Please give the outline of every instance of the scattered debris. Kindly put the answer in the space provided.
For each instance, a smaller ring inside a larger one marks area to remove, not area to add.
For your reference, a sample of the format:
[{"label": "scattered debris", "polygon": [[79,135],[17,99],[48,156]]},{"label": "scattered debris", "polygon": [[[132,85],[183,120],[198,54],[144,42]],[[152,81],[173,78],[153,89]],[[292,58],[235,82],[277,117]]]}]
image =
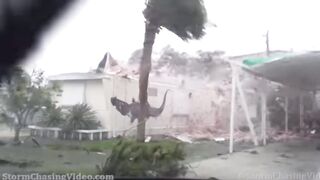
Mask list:
[{"label": "scattered debris", "polygon": [[145,142],[150,142],[151,140],[151,136],[147,136],[145,140]]},{"label": "scattered debris", "polygon": [[38,141],[33,137],[31,139],[34,144],[38,147],[41,147]]},{"label": "scattered debris", "polygon": [[240,131],[245,132],[249,132],[250,130],[251,129],[247,126],[240,126],[239,129]]},{"label": "scattered debris", "polygon": [[192,142],[189,137],[187,137],[182,135],[173,136],[175,137],[175,138],[183,142],[189,143],[193,143]]},{"label": "scattered debris", "polygon": [[258,151],[256,150],[252,150],[248,152],[251,154],[258,154]]},{"label": "scattered debris", "polygon": [[280,155],[280,157],[287,158],[292,158],[294,156],[291,154],[286,154],[284,153]]},{"label": "scattered debris", "polygon": [[97,154],[102,155],[106,155],[106,153],[100,152],[96,152]]},{"label": "scattered debris", "polygon": [[287,132],[281,131],[270,131],[269,133],[271,138],[272,136],[273,138],[273,140],[277,142],[286,141],[291,139],[295,139],[299,137],[299,133],[296,133],[291,131]]},{"label": "scattered debris", "polygon": [[226,140],[225,138],[220,137],[218,138],[214,138],[214,141],[218,142],[222,142]]}]

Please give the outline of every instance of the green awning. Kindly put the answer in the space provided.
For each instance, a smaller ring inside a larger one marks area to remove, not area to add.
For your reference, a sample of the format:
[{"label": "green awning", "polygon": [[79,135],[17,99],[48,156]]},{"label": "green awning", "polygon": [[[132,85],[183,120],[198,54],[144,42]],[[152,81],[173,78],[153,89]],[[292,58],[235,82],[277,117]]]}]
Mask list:
[{"label": "green awning", "polygon": [[293,53],[282,53],[280,54],[274,55],[267,57],[255,57],[245,58],[242,62],[244,65],[251,68],[252,67],[257,67],[255,66],[260,65],[278,60],[290,57],[297,55]]},{"label": "green awning", "polygon": [[244,64],[250,67],[253,66],[261,64],[272,61],[274,58],[268,58],[270,57],[266,58],[268,57],[265,58],[261,57],[259,58],[248,58],[243,60],[243,64]]},{"label": "green awning", "polygon": [[285,85],[301,89],[308,90],[320,90],[320,51],[307,51],[309,52],[295,53],[289,53],[286,55],[282,55],[268,58],[248,58],[243,60],[242,63],[247,67],[246,69],[253,73],[270,80],[281,83]]}]

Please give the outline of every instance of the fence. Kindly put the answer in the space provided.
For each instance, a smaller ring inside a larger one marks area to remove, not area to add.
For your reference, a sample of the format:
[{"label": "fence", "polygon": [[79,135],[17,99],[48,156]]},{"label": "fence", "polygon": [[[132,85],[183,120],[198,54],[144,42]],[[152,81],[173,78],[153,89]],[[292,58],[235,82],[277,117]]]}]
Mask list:
[{"label": "fence", "polygon": [[58,128],[40,127],[31,125],[27,127],[30,129],[30,135],[33,136],[48,138],[60,139],[69,140],[80,140],[78,141],[85,140],[105,140],[110,138],[110,134],[108,130],[104,129],[90,130],[75,130],[71,132],[66,132],[61,129],[62,128]]}]

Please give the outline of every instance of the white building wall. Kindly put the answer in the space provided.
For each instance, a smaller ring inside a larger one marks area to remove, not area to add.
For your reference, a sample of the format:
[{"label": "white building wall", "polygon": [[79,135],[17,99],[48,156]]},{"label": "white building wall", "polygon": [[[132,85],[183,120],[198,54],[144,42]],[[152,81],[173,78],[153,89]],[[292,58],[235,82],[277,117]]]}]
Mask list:
[{"label": "white building wall", "polygon": [[86,103],[92,107],[101,123],[105,128],[108,128],[109,120],[107,109],[107,103],[104,91],[102,79],[99,79],[95,80],[86,80],[85,83],[85,94],[84,101],[82,102]]},{"label": "white building wall", "polygon": [[67,81],[60,81],[58,82],[60,86],[63,91],[61,95],[62,96],[57,96],[56,99],[57,100],[59,105],[70,106],[78,103],[82,103],[83,99],[84,89],[84,81],[78,81],[80,80],[75,81],[73,80],[69,80]]},{"label": "white building wall", "polygon": [[[131,104],[133,97],[137,101],[139,101],[138,96],[139,91],[138,86],[138,80],[125,78],[117,76],[112,76],[114,77],[97,80],[61,81],[60,85],[63,91],[62,96],[58,97],[59,105],[72,105],[84,102],[89,104],[97,113],[99,119],[104,127],[114,133],[115,135],[120,134],[125,130],[132,129],[127,132],[132,135],[136,134],[136,128],[137,120],[131,124],[129,117],[121,115],[111,103],[110,98],[114,96]],[[215,112],[212,103],[216,98],[215,92],[210,90],[193,90],[180,87],[178,83],[176,85],[172,85],[150,82],[148,87],[156,91],[156,94],[149,94],[149,101],[150,105],[157,108],[161,106],[164,94],[167,89],[171,89],[168,93],[164,110],[160,116],[156,118],[149,118],[147,121],[146,128],[147,134],[156,133],[172,132],[174,129],[189,128],[195,125],[200,126],[213,126],[215,121]]]},{"label": "white building wall", "polygon": [[[151,106],[159,108],[161,105],[166,90],[170,89],[167,96],[165,108],[160,116],[156,118],[151,117],[147,121],[146,127],[147,133],[156,133],[167,132],[177,128],[186,128],[193,125],[189,122],[197,120],[199,126],[213,126],[215,121],[214,120],[215,112],[210,102],[214,101],[214,91],[198,91],[181,88],[172,85],[149,82],[149,88],[157,91],[156,95],[149,94],[149,102]],[[138,81],[133,79],[128,79],[117,76],[110,80],[104,80],[106,85],[114,85],[106,95],[108,104],[110,120],[112,119],[110,123],[113,130],[117,132],[130,129],[127,134],[136,134],[136,128],[137,120],[131,124],[129,117],[123,116],[117,111],[115,107],[111,105],[110,98],[114,96],[131,104],[133,97],[138,102]],[[190,98],[188,93],[192,94]]]}]

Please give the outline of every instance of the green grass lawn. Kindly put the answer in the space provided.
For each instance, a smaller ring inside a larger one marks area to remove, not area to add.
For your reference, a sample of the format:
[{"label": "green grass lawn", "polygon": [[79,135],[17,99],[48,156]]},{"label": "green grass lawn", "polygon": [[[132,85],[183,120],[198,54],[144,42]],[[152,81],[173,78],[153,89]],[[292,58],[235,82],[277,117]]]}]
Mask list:
[{"label": "green grass lawn", "polygon": [[[31,172],[48,173],[61,173],[80,172],[84,174],[95,174],[97,171],[96,166],[104,164],[114,144],[118,142],[118,140],[95,141],[81,141],[83,142],[75,141],[59,140],[37,139],[42,146],[40,148],[33,145],[32,141],[29,138],[24,144],[17,146],[10,145],[0,146],[0,173],[27,173]],[[185,144],[184,147],[187,155],[184,163],[188,163],[227,153],[228,148],[227,144],[221,144],[210,141],[202,142],[191,144]],[[158,142],[149,142],[150,147],[160,144],[166,146],[172,146],[172,141],[165,140]],[[237,148],[241,149],[242,147]]]},{"label": "green grass lawn", "polygon": [[68,142],[60,143],[49,144],[46,146],[50,149],[55,150],[82,150],[96,152],[102,152],[110,150],[117,141],[115,140],[110,140],[106,141],[87,141],[75,143],[66,143]]}]

